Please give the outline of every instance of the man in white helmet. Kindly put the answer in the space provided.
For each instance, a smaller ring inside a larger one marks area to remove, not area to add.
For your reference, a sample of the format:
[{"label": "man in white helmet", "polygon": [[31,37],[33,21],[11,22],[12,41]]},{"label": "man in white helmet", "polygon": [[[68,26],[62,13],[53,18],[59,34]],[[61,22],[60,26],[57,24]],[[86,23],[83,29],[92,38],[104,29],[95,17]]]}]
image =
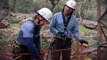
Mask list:
[{"label": "man in white helmet", "polygon": [[[71,48],[71,46],[72,42],[71,44],[72,37],[76,38],[76,40],[78,40],[81,44],[85,43],[88,44],[88,42],[82,39],[81,39],[78,28],[78,23],[76,18],[73,14],[73,13],[75,10],[76,6],[76,2],[74,0],[71,0],[67,1],[64,7],[62,12],[59,12],[55,14],[54,15],[51,21],[50,26],[50,30],[54,35],[54,40],[52,48],[53,47],[52,49],[55,50],[60,50],[64,49]],[[70,60],[71,50],[66,50],[68,51],[54,52],[51,54],[52,60],[60,60],[60,56],[62,56],[62,60]]]},{"label": "man in white helmet", "polygon": [[[35,18],[31,18],[27,19],[25,23],[22,24],[24,25],[21,25],[18,36],[17,37],[16,42],[20,49],[19,53],[30,53],[32,57],[36,60],[41,60],[40,53],[40,47],[41,49],[40,44],[40,34],[39,36],[40,32],[41,26],[45,25],[47,22],[50,22],[50,18],[51,20],[53,14],[52,13],[48,8],[43,8],[39,10],[38,10],[34,17]],[[25,55],[27,56],[22,56],[17,60],[34,60],[28,57],[31,57],[29,56]]]}]

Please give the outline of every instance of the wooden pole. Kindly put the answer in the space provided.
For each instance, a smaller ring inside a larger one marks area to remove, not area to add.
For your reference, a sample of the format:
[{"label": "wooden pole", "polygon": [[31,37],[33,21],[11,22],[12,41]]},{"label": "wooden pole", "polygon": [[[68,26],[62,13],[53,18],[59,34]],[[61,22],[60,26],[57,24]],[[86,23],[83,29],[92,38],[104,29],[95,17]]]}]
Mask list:
[{"label": "wooden pole", "polygon": [[[103,35],[102,35],[100,23],[98,21],[97,31],[98,35],[97,33],[98,39],[101,43],[103,39]],[[97,21],[101,15],[101,9],[100,4],[100,0],[96,0],[97,12]]]}]

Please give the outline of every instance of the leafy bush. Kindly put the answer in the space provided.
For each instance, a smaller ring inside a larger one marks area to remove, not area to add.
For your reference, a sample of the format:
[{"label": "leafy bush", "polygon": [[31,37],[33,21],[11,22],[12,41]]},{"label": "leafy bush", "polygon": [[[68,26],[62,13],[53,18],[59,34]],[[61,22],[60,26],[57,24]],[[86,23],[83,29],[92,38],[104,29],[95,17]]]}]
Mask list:
[{"label": "leafy bush", "polygon": [[2,38],[0,38],[0,53],[3,53],[4,52],[3,48],[6,43],[6,42],[7,41]]},{"label": "leafy bush", "polygon": [[86,11],[84,14],[85,19],[90,20],[95,20],[96,16],[95,18],[96,15],[94,11]]}]

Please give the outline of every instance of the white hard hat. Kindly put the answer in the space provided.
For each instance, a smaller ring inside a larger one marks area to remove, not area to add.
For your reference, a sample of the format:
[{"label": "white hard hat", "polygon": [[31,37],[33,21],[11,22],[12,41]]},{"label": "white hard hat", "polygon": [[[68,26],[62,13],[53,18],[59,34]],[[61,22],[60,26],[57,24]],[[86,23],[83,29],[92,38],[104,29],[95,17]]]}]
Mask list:
[{"label": "white hard hat", "polygon": [[66,5],[73,9],[77,8],[76,7],[76,2],[74,0],[70,0],[66,2]]},{"label": "white hard hat", "polygon": [[47,8],[43,8],[37,11],[41,16],[43,16],[49,23],[53,15],[50,9]]}]

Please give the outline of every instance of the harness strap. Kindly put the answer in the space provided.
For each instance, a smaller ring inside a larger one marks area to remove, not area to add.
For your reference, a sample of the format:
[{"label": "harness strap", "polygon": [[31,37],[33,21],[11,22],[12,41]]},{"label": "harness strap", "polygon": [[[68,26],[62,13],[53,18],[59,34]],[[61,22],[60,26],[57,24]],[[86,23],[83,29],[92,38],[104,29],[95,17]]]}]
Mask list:
[{"label": "harness strap", "polygon": [[65,31],[67,26],[68,26],[71,16],[70,16],[66,22],[65,17],[63,13],[62,12],[63,23],[65,28],[64,29]]}]

